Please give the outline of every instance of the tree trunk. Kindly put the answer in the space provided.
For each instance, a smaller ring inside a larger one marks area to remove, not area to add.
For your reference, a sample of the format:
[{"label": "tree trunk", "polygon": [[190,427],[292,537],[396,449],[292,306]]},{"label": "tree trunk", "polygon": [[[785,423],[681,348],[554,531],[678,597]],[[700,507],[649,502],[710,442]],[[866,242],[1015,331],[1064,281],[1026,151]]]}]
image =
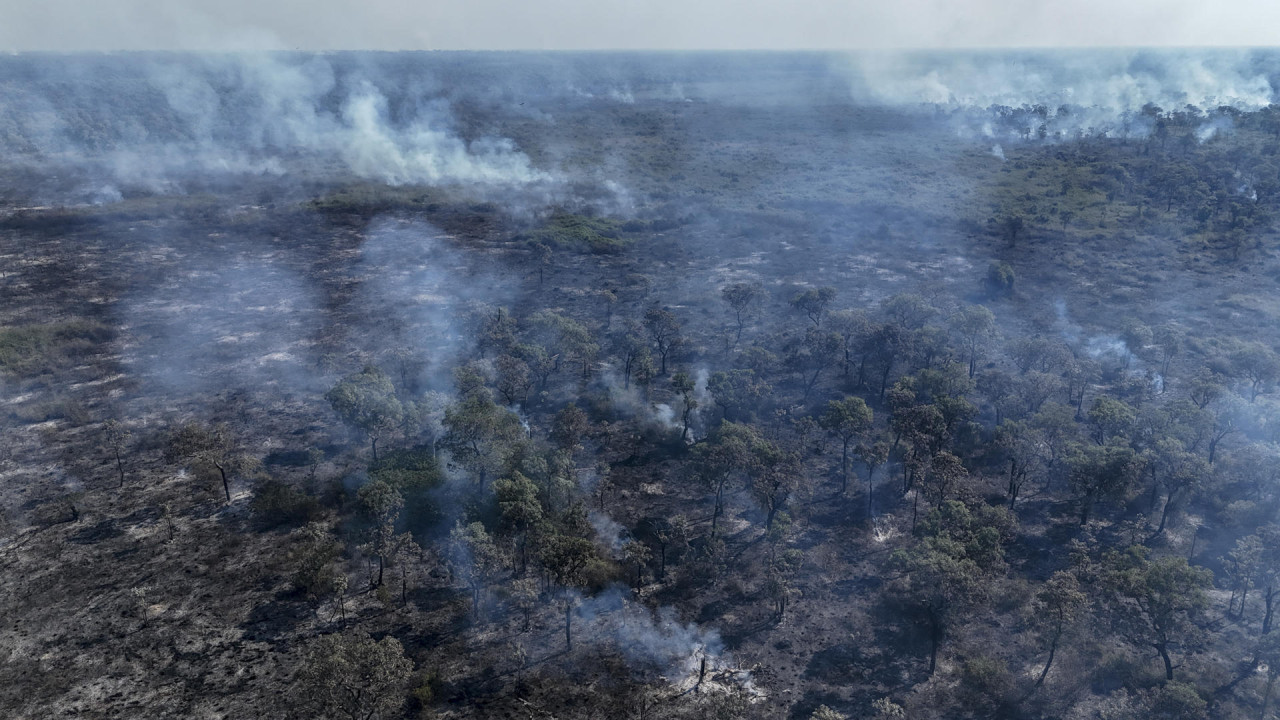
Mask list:
[{"label": "tree trunk", "polygon": [[125,473],[121,457],[119,451],[116,449],[115,454],[119,476],[119,485],[122,489],[125,484]]},{"label": "tree trunk", "polygon": [[1265,720],[1274,683],[1276,676],[1275,672],[1269,671],[1264,693],[1261,712],[1259,716],[1260,720]]},{"label": "tree trunk", "polygon": [[1057,631],[1054,636],[1047,661],[1035,684],[1036,687],[1040,687],[1043,683],[1055,658],[1057,645],[1061,636],[1061,631]]},{"label": "tree trunk", "polygon": [[375,436],[371,440],[372,455],[372,459],[375,464],[377,461],[377,444],[378,440]]},{"label": "tree trunk", "polygon": [[842,496],[846,493],[848,480],[848,450],[849,440],[845,439],[843,444],[842,455],[842,479],[840,491],[840,495]]},{"label": "tree trunk", "polygon": [[1263,635],[1269,634],[1272,625],[1275,595],[1275,591],[1274,587],[1268,587],[1264,595],[1265,609],[1265,613],[1263,621],[1262,630]]},{"label": "tree trunk", "polygon": [[571,652],[572,648],[572,636],[571,627],[572,605],[570,602],[566,601],[564,606],[565,622],[565,628],[566,650]]},{"label": "tree trunk", "polygon": [[379,553],[378,558],[378,574],[375,587],[381,587],[383,583],[383,579],[385,563],[383,555]]},{"label": "tree trunk", "polygon": [[222,465],[215,465],[220,474],[227,502],[230,503],[232,498],[229,487],[229,480],[225,470]]},{"label": "tree trunk", "polygon": [[935,672],[938,654],[942,638],[942,631],[941,624],[931,611],[930,616],[930,629],[931,651],[929,667],[929,674],[931,675]]},{"label": "tree trunk", "polygon": [[873,501],[874,497],[873,493],[874,487],[873,480],[875,467],[868,466],[867,514],[868,520],[873,519]]},{"label": "tree trunk", "polygon": [[1172,493],[1170,493],[1163,508],[1160,522],[1156,532],[1157,535],[1162,534],[1164,532],[1169,515],[1174,502],[1174,498]]},{"label": "tree trunk", "polygon": [[715,539],[718,525],[718,520],[722,512],[723,506],[723,492],[724,486],[722,482],[717,487],[716,491],[711,530],[711,538]]},{"label": "tree trunk", "polygon": [[1171,681],[1174,679],[1173,666],[1167,647],[1164,643],[1162,643],[1155,646],[1164,664],[1166,675],[1166,680]]}]

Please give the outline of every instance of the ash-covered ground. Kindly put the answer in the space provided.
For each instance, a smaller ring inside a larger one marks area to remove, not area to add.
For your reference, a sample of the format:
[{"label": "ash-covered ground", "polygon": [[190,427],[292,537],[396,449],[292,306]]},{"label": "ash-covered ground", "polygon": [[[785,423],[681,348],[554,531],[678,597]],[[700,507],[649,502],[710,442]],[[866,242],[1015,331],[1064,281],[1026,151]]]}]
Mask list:
[{"label": "ash-covered ground", "polygon": [[1273,53],[1211,52],[941,55],[640,54],[20,55],[0,59],[0,364],[1,705],[7,717],[513,717],[608,718],[760,717],[1245,718],[1266,711],[1280,655],[1269,628],[1277,574],[1276,245],[1280,142]]}]

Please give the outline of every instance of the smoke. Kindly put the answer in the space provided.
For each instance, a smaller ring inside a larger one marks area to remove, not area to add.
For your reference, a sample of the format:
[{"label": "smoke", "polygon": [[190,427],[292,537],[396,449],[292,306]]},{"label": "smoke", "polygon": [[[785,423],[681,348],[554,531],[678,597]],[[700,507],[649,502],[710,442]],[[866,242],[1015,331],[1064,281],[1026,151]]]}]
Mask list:
[{"label": "smoke", "polygon": [[413,381],[424,382],[431,390],[452,393],[451,371],[469,357],[479,334],[479,324],[501,307],[510,306],[519,293],[519,281],[508,274],[476,263],[472,257],[450,246],[447,233],[424,223],[386,219],[373,223],[360,248],[354,271],[361,281],[355,301],[363,316],[373,319],[361,326],[362,337],[354,340],[366,351],[388,351],[405,348],[417,354],[414,366],[419,367]]},{"label": "smoke", "polygon": [[263,53],[257,54],[108,56],[86,70],[75,63],[23,56],[5,61],[37,75],[38,82],[0,81],[8,101],[0,111],[1,124],[17,130],[0,134],[0,147],[10,159],[38,166],[56,162],[81,167],[129,190],[153,193],[180,193],[215,176],[268,176],[346,173],[357,178],[395,185],[461,185],[494,188],[556,183],[553,174],[536,168],[511,139],[484,134],[462,137],[448,101],[433,93],[433,84],[416,80],[398,85],[348,59]]},{"label": "smoke", "polygon": [[591,511],[588,515],[588,519],[596,533],[598,539],[614,553],[618,552],[623,548],[625,530],[622,526],[606,514],[598,511]]},{"label": "smoke", "polygon": [[717,631],[680,621],[672,607],[664,607],[654,611],[629,599],[627,589],[613,587],[593,597],[581,599],[574,612],[589,634],[618,651],[635,667],[657,671],[672,679],[684,677],[706,657],[712,667],[728,664],[722,641]]},{"label": "smoke", "polygon": [[1151,132],[1152,122],[1141,112],[1149,106],[1170,110],[1192,108],[1205,113],[1223,106],[1252,111],[1269,105],[1276,97],[1277,60],[1273,55],[1249,50],[1152,50],[933,53],[929,52],[883,52],[854,54],[846,60],[853,96],[859,101],[885,105],[913,107],[946,113],[958,132],[975,136],[985,134],[1010,138],[1065,138],[1083,134],[1141,137]]},{"label": "smoke", "polygon": [[1229,135],[1234,129],[1234,122],[1230,116],[1220,116],[1215,118],[1199,127],[1196,131],[1197,140],[1201,143],[1205,143],[1219,135]]},{"label": "smoke", "polygon": [[180,395],[227,389],[261,390],[272,387],[284,392],[311,393],[322,391],[314,370],[314,338],[323,323],[313,291],[293,271],[265,252],[247,252],[218,257],[197,257],[165,270],[160,284],[121,303],[124,364],[157,394]]},{"label": "smoke", "polygon": [[997,143],[991,147],[991,154],[996,157],[1002,161],[1006,161],[1006,157],[1001,145]]}]

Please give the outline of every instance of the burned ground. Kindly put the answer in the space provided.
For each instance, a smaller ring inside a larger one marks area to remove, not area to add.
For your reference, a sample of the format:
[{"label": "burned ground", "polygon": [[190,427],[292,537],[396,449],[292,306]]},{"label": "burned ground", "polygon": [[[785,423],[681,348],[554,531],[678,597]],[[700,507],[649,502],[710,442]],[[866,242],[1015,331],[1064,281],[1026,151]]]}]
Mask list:
[{"label": "burned ground", "polygon": [[[1155,559],[1185,558],[1215,575],[1188,633],[1174,642],[1178,676],[1217,718],[1254,717],[1265,699],[1261,569],[1244,574],[1228,554],[1275,519],[1275,332],[1274,140],[1266,111],[1237,116],[1233,133],[1189,143],[1204,119],[1153,110],[1171,136],[1024,139],[993,148],[924,113],[855,103],[828,88],[820,100],[665,97],[670,81],[636,81],[573,95],[453,98],[460,137],[510,137],[535,167],[563,175],[553,189],[385,182],[341,168],[185,182],[182,195],[128,189],[102,206],[57,200],[78,182],[15,170],[2,179],[9,205],[0,221],[0,348],[3,607],[2,705],[8,717],[281,717],[309,712],[299,672],[318,636],[355,630],[398,639],[415,667],[404,709],[423,717],[808,717],[822,704],[855,718],[904,707],[908,717],[1138,717],[1173,693],[1157,656],[1128,642],[1114,551],[1145,543]],[[999,561],[961,557],[977,581],[956,586],[943,631],[917,581],[926,571],[911,555],[966,536],[973,522],[999,536]],[[325,393],[367,367],[381,368],[405,414],[379,440],[384,464],[372,463],[369,433],[343,424]],[[888,447],[869,484],[861,450],[841,495],[841,444],[823,420],[830,401],[861,397],[875,416],[854,445]],[[422,551],[392,558],[377,585],[376,526],[360,489],[390,477],[406,500],[394,530],[408,532]],[[1048,679],[1039,593],[1059,570],[1075,574],[1089,599],[1062,640]],[[239,458],[227,499],[214,465],[174,452],[174,432],[189,422],[224,428]],[[336,593],[310,593],[296,581],[315,528],[340,547],[325,566],[347,580]],[[1124,487],[1093,496],[1079,480],[1095,447],[1139,458]],[[483,396],[514,417],[521,432],[466,437],[448,414]],[[523,478],[533,483],[542,526],[518,529],[494,485]],[[498,547],[495,569],[470,588],[482,548],[461,555],[455,529],[477,522]],[[736,438],[753,449],[727,480],[718,517],[709,454]],[[994,314],[970,383],[961,315],[977,304]],[[1010,494],[1010,426],[1034,436],[1025,486]],[[570,583],[551,551],[563,538],[590,540],[591,558]],[[637,359],[658,354],[661,310],[679,326],[665,377]],[[1200,472],[1184,491],[1162,467],[1169,437]],[[721,289],[737,282],[759,286],[740,333]],[[734,369],[764,386],[733,400],[715,378]],[[829,305],[807,318],[796,297],[833,287]],[[576,436],[562,427],[569,403],[586,413]],[[1099,397],[1120,401],[1122,420],[1090,409]],[[1180,172],[1196,193],[1171,192],[1159,179]],[[575,639],[566,650],[563,607],[568,597]],[[530,375],[511,389],[512,360]],[[936,410],[946,428],[913,422]],[[944,455],[964,472],[946,481]],[[993,281],[1003,263],[1017,282]],[[113,442],[108,420],[130,432]]]}]

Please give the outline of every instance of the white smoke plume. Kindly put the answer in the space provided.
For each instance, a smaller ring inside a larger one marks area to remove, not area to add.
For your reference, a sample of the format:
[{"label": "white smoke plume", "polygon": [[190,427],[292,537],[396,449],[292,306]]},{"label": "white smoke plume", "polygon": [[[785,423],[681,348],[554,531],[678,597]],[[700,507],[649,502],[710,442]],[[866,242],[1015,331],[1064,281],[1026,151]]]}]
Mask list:
[{"label": "white smoke plume", "polygon": [[[536,168],[511,139],[481,135],[465,138],[457,129],[450,105],[426,82],[409,87],[378,86],[378,73],[366,73],[359,65],[339,64],[322,55],[297,56],[267,53],[206,55],[161,55],[111,59],[104,67],[80,73],[50,62],[44,83],[0,82],[8,100],[0,111],[0,118],[16,131],[0,139],[0,148],[11,161],[93,163],[123,186],[156,193],[182,193],[190,181],[220,174],[280,176],[309,170],[344,171],[356,177],[391,184],[514,186],[554,182],[553,174]],[[97,88],[106,81],[92,74],[109,72],[125,77],[116,84],[138,97],[101,97]],[[82,126],[91,126],[95,135],[85,138]]]}]

